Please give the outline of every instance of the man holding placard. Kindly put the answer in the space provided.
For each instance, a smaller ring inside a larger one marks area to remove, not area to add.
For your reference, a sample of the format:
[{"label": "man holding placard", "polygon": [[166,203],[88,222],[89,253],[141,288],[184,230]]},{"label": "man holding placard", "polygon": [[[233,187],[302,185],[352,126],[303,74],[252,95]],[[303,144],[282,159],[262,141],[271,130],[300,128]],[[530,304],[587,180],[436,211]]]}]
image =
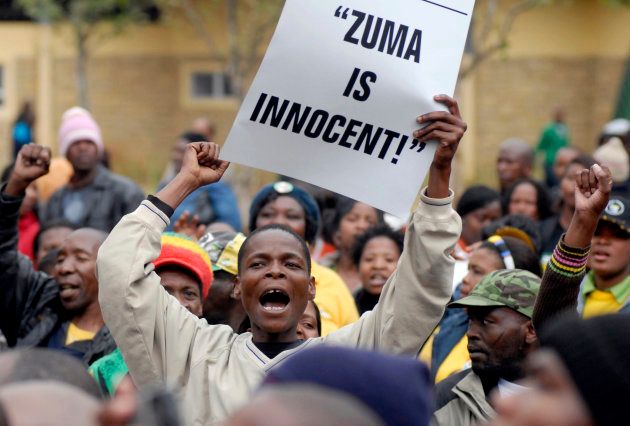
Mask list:
[{"label": "man holding placard", "polygon": [[296,352],[324,343],[378,350],[415,357],[439,321],[450,297],[454,262],[449,254],[458,240],[461,230],[461,220],[451,206],[454,194],[449,189],[452,159],[467,126],[460,118],[457,102],[447,96],[439,96],[435,99],[447,106],[450,112],[437,111],[419,117],[418,122],[430,124],[413,134],[420,141],[437,140],[438,144],[430,169],[428,186],[421,194],[419,205],[409,222],[404,248],[397,269],[384,287],[379,304],[355,323],[334,332],[323,338],[299,340],[297,334],[298,323],[308,301],[315,297],[314,281],[310,272],[310,254],[303,240],[286,227],[272,225],[258,229],[245,241],[239,252],[239,271],[235,293],[242,301],[251,323],[251,332],[238,335],[228,326],[210,325],[194,316],[165,292],[151,264],[160,254],[160,234],[165,229],[174,210],[185,197],[200,186],[218,182],[229,164],[218,159],[218,146],[208,143],[196,143],[188,145],[182,170],[156,197],[151,196],[134,212],[123,218],[100,249],[98,258],[99,298],[103,315],[122,352],[135,384],[145,386],[166,382],[174,387],[183,400],[188,422],[199,424],[219,422],[247,401],[268,370]]},{"label": "man holding placard", "polygon": [[[188,144],[181,172],[164,188],[121,221],[99,251],[98,268],[102,313],[124,356],[135,384],[142,386],[166,382],[174,387],[183,401],[188,423],[209,424],[220,422],[246,402],[268,370],[296,352],[324,343],[366,348],[415,357],[441,318],[451,295],[454,260],[449,256],[461,233],[461,220],[451,205],[454,196],[449,186],[453,157],[466,129],[455,100],[438,92],[452,94],[474,0],[398,0],[394,3],[371,0],[346,0],[343,5],[323,0],[287,0],[276,33],[253,85],[239,113],[221,161],[215,143]],[[419,205],[409,220],[404,248],[397,268],[384,287],[378,305],[358,321],[320,339],[298,340],[297,323],[315,292],[307,246],[299,236],[286,227],[275,225],[260,228],[250,235],[239,251],[236,291],[251,322],[251,331],[237,336],[229,326],[210,325],[190,314],[165,293],[150,263],[160,254],[160,236],[175,208],[197,187],[217,182],[228,167],[227,159],[304,179],[400,215],[406,215],[427,172],[429,176],[429,186],[421,192]]]}]

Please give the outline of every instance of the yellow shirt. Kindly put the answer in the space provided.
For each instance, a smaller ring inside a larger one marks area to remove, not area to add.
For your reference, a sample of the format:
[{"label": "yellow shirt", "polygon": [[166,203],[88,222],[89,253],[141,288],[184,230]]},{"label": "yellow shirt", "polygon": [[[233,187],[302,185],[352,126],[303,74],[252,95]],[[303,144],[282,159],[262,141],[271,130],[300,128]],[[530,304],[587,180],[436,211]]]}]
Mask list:
[{"label": "yellow shirt", "polygon": [[[467,337],[465,334],[453,348],[438,368],[435,379],[435,384],[445,379],[451,375],[459,372],[470,367],[471,365],[469,354],[467,347]],[[434,337],[439,333],[439,328],[437,328],[421,350],[419,359],[431,366],[432,361],[432,348]]]},{"label": "yellow shirt", "polygon": [[432,350],[433,342],[435,337],[439,332],[439,325],[434,331],[429,338],[425,343],[421,350],[418,358],[425,363],[430,367],[432,360]]},{"label": "yellow shirt", "polygon": [[623,281],[605,290],[598,289],[595,284],[595,277],[592,270],[585,278],[582,288],[582,292],[581,296],[584,303],[582,315],[585,318],[606,314],[617,313],[624,305],[630,296],[630,276],[626,277]]},{"label": "yellow shirt", "polygon": [[75,342],[81,341],[92,340],[96,334],[96,332],[87,331],[78,327],[71,322],[68,328],[66,339],[66,343],[65,341],[66,346],[70,345]]},{"label": "yellow shirt", "polygon": [[437,383],[453,374],[457,373],[471,366],[470,356],[467,347],[467,337],[465,334],[451,351],[439,367],[436,374],[435,383]]},{"label": "yellow shirt", "polygon": [[590,318],[596,316],[618,312],[622,305],[618,302],[613,294],[610,291],[594,290],[586,296],[583,312],[583,318]]},{"label": "yellow shirt", "polygon": [[316,294],[315,301],[320,311],[321,315],[322,337],[344,326],[357,321],[359,317],[355,302],[349,290],[339,275],[331,269],[324,267],[313,261],[311,271],[316,283]]}]

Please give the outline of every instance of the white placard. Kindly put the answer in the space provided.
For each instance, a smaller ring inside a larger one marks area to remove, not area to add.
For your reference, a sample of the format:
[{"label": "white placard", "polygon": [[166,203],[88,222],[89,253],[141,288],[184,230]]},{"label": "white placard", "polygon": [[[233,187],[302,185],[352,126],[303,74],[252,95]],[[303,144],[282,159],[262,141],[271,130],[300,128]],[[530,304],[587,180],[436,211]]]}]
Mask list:
[{"label": "white placard", "polygon": [[444,108],[433,100],[435,94],[453,94],[475,0],[337,0],[287,0],[274,35],[257,75],[241,107],[222,152],[222,159],[290,176],[329,189],[401,217],[406,217],[427,172],[435,150],[434,143],[420,144],[411,135],[418,126],[415,120],[421,114]]}]

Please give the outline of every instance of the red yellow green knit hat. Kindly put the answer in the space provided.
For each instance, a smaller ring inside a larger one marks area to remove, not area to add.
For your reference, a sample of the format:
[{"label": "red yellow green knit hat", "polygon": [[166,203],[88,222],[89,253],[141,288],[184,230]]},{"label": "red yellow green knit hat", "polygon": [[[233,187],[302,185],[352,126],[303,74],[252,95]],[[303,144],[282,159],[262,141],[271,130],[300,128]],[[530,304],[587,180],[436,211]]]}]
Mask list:
[{"label": "red yellow green knit hat", "polygon": [[166,265],[177,265],[190,271],[198,278],[201,285],[201,290],[202,300],[205,300],[210,289],[213,279],[212,265],[209,257],[205,250],[196,242],[188,237],[177,233],[168,232],[162,234],[161,241],[162,247],[160,255],[153,263],[156,268]]}]

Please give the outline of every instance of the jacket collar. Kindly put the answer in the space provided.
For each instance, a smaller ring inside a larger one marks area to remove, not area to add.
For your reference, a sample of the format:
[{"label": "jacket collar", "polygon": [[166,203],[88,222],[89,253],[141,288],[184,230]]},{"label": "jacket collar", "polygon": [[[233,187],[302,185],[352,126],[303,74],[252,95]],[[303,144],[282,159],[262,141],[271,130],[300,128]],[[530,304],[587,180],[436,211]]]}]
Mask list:
[{"label": "jacket collar", "polygon": [[[91,182],[84,186],[79,189],[90,188],[107,189],[109,185],[109,179],[110,171],[100,164],[96,165],[96,172],[94,178]],[[66,185],[62,187],[62,191],[70,191],[70,188],[67,183]]]},{"label": "jacket collar", "polygon": [[[611,293],[614,297],[618,304],[623,305],[629,299],[630,291],[630,276],[627,276],[624,280],[609,289],[605,290]],[[597,289],[595,284],[595,280],[593,271],[590,271],[586,276],[583,282],[582,287],[582,292],[581,297],[584,301],[589,294]]]},{"label": "jacket collar", "polygon": [[491,407],[486,398],[483,386],[480,378],[472,370],[459,382],[458,382],[452,390],[470,410],[478,420],[488,420],[496,416],[495,410]]},{"label": "jacket collar", "polygon": [[253,335],[250,333],[245,342],[248,354],[259,366],[264,368],[267,371],[275,366],[279,363],[298,352],[312,345],[314,341],[317,341],[321,339],[309,339],[300,345],[292,349],[286,350],[282,352],[272,359],[269,359],[254,343],[252,339]]},{"label": "jacket collar", "polygon": [[108,187],[109,176],[110,172],[103,166],[99,164],[97,167],[97,171],[94,179],[90,186],[97,188],[102,188],[104,189]]}]

